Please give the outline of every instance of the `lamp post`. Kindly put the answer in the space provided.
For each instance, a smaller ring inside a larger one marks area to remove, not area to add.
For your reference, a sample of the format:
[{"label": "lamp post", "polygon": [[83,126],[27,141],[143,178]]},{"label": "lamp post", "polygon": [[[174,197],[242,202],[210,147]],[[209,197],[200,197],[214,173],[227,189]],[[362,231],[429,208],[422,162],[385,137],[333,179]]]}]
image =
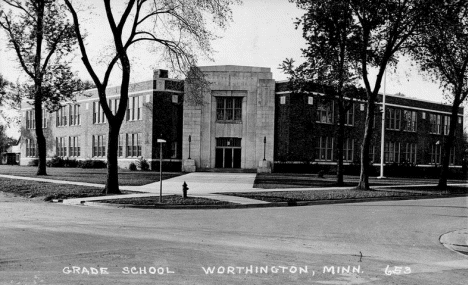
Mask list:
[{"label": "lamp post", "polygon": [[266,158],[266,136],[264,136],[264,157],[263,159],[265,162]]},{"label": "lamp post", "polygon": [[160,145],[160,192],[159,203],[162,203],[162,157],[163,153],[162,151],[163,143],[166,143],[166,141],[162,139],[157,139],[157,143],[161,144]]},{"label": "lamp post", "polygon": [[385,122],[386,110],[385,106],[386,102],[386,69],[384,72],[384,87],[383,91],[382,112],[382,116],[381,137],[381,144],[380,165],[380,176],[376,178],[381,179],[385,179],[384,172],[384,154],[385,126]]},{"label": "lamp post", "polygon": [[189,146],[189,152],[188,159],[191,159],[191,136],[190,134],[188,138]]}]

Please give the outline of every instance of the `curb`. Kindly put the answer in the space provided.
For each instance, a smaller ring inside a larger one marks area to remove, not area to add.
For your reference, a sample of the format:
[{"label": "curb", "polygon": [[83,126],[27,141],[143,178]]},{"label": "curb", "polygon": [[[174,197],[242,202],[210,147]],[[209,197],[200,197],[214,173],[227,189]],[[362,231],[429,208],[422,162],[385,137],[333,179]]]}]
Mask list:
[{"label": "curb", "polygon": [[[436,195],[418,196],[392,197],[384,197],[360,199],[325,200],[311,201],[301,201],[279,202],[273,202],[266,204],[263,203],[259,204],[244,204],[222,205],[170,205],[162,204],[146,205],[124,204],[97,202],[89,202],[83,201],[79,204],[73,204],[76,205],[80,205],[97,207],[108,208],[124,208],[147,209],[227,209],[250,208],[259,208],[282,207],[310,206],[317,205],[347,204],[354,203],[370,202],[391,201],[410,200],[433,199],[446,198],[467,197],[468,194],[459,194],[455,195]],[[58,199],[56,203],[61,203]]]}]

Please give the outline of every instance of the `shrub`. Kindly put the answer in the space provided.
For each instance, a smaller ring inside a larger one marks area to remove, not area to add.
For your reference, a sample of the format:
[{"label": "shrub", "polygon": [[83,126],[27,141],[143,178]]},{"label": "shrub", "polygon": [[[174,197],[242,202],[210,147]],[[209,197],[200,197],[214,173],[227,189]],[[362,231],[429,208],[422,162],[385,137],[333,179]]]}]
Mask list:
[{"label": "shrub", "polygon": [[61,157],[55,156],[54,157],[46,162],[47,167],[63,167],[64,165],[64,161]]},{"label": "shrub", "polygon": [[132,162],[131,164],[130,162],[129,169],[129,170],[134,171],[138,170],[137,169],[137,168],[136,164]]},{"label": "shrub", "polygon": [[77,167],[86,168],[106,168],[107,165],[106,162],[105,162],[101,160],[93,160],[89,159],[87,160],[80,161],[77,163]]},{"label": "shrub", "polygon": [[28,166],[38,166],[39,160],[37,159],[32,159],[34,160],[30,160],[28,163]]},{"label": "shrub", "polygon": [[143,158],[139,158],[139,159],[135,161],[136,168],[141,170],[145,171],[149,170],[149,163]]}]

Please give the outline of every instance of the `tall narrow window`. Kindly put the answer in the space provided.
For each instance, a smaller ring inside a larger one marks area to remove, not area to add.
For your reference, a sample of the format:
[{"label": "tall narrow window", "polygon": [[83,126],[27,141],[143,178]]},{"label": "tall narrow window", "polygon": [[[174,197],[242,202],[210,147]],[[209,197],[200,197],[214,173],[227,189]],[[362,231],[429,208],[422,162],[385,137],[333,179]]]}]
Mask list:
[{"label": "tall narrow window", "polygon": [[429,114],[430,126],[430,133],[435,134],[440,134],[441,132],[441,115],[437,114]]},{"label": "tall narrow window", "polygon": [[35,141],[31,139],[26,139],[26,157],[36,157],[37,155],[37,145]]},{"label": "tall narrow window", "polygon": [[354,125],[354,104],[352,104],[350,108],[346,113],[345,120],[345,125],[352,126]]},{"label": "tall narrow window", "polygon": [[118,156],[121,157],[123,156],[123,150],[125,142],[125,134],[119,134],[118,149]]},{"label": "tall narrow window", "polygon": [[63,157],[68,155],[67,150],[67,141],[66,137],[57,137],[56,140],[56,155],[62,157]]},{"label": "tall narrow window", "polygon": [[401,126],[401,109],[389,108],[386,110],[386,119],[385,121],[386,125],[386,129],[393,130],[400,130]]},{"label": "tall narrow window", "polygon": [[404,145],[403,143],[403,148],[402,159],[407,163],[416,164],[417,154],[417,145],[414,143],[405,143]]},{"label": "tall narrow window", "polygon": [[327,161],[332,161],[333,159],[333,137],[320,137],[319,140],[318,156],[318,160]]},{"label": "tall narrow window", "polygon": [[347,138],[344,143],[343,150],[343,161],[348,162],[352,162],[354,159],[354,139],[351,139]]},{"label": "tall narrow window", "polygon": [[444,116],[444,135],[448,135],[449,134],[450,126],[450,116]]},{"label": "tall narrow window", "polygon": [[431,145],[431,162],[429,163],[436,164],[440,164],[441,162],[442,149],[440,144],[438,143],[434,143],[436,144]]},{"label": "tall narrow window", "polygon": [[93,135],[92,140],[93,138],[92,144],[93,142],[93,154],[92,152],[93,157],[104,157],[106,154],[106,145],[105,136],[103,135]]},{"label": "tall narrow window", "polygon": [[400,143],[392,142],[385,142],[384,149],[384,162],[389,163],[399,163],[400,161]]},{"label": "tall narrow window", "polygon": [[74,157],[79,157],[80,155],[80,150],[79,137],[77,136],[73,136],[75,137],[69,137],[69,156]]},{"label": "tall narrow window", "polygon": [[406,131],[415,132],[417,128],[416,126],[418,125],[416,124],[417,118],[417,113],[414,111],[405,110],[403,111],[404,121],[404,130]]}]

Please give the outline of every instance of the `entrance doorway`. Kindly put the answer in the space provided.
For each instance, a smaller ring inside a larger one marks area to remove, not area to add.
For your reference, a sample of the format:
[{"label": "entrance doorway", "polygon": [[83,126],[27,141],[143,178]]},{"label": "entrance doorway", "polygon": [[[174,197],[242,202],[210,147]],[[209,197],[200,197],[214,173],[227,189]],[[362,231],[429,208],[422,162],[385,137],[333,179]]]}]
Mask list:
[{"label": "entrance doorway", "polygon": [[241,168],[241,138],[224,138],[216,138],[216,143],[215,166],[217,168]]}]

